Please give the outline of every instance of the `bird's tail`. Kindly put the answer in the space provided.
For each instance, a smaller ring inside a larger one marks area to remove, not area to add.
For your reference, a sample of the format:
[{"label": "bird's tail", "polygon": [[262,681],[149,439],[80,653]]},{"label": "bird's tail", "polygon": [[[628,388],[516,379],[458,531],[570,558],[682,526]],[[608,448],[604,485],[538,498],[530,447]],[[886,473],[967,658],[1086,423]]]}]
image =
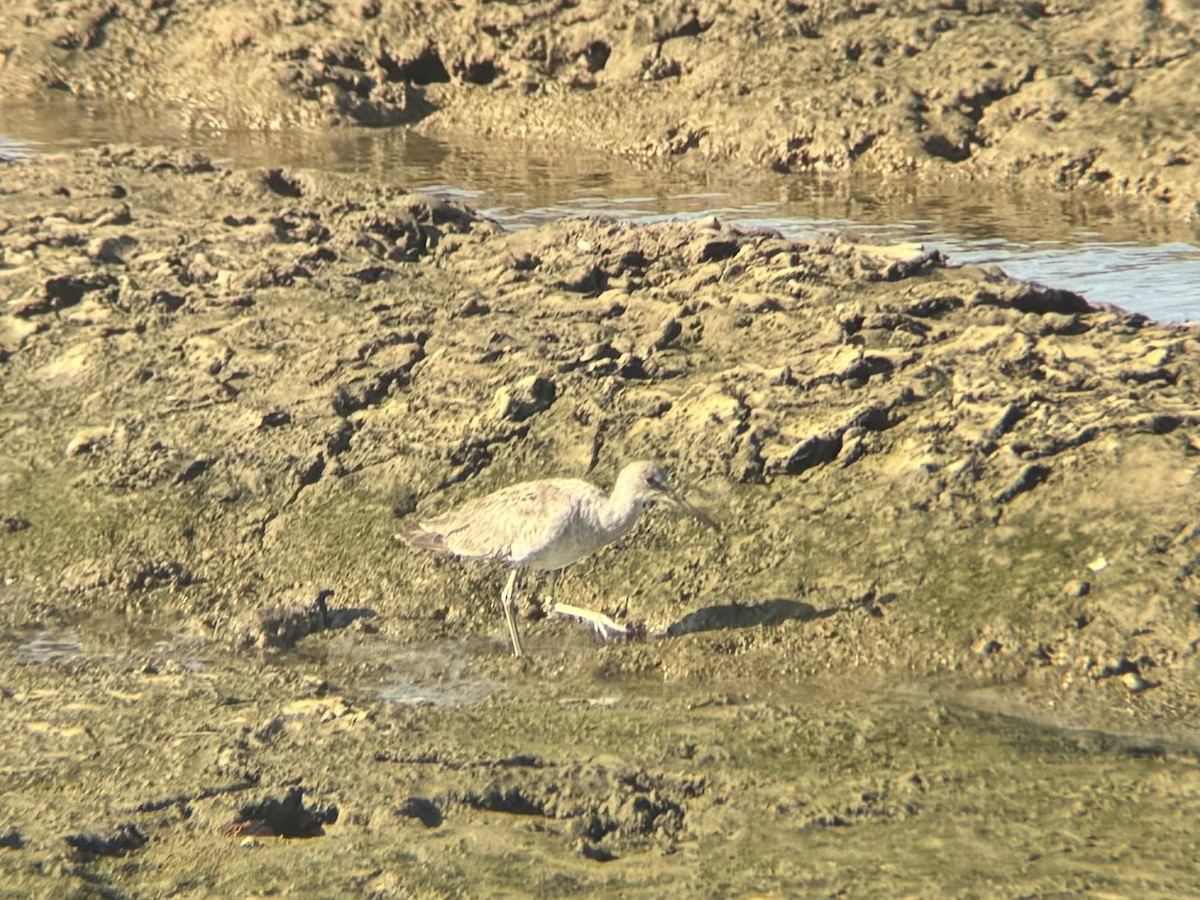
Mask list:
[{"label": "bird's tail", "polygon": [[428,530],[419,525],[395,536],[414,548],[443,553],[449,553],[444,536],[436,532]]}]

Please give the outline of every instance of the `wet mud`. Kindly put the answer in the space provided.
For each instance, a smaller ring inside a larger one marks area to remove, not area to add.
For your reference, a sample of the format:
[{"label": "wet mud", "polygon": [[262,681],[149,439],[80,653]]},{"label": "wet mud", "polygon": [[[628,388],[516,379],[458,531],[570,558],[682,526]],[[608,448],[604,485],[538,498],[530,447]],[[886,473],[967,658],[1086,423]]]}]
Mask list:
[{"label": "wet mud", "polygon": [[171,110],[187,128],[275,129],[297,125],[416,126],[431,131],[500,136],[559,146],[609,150],[660,168],[683,168],[698,177],[716,167],[776,174],[861,172],[880,179],[879,191],[902,190],[913,171],[926,180],[979,180],[986,190],[999,182],[1132,204],[1141,215],[1196,222],[1200,201],[1200,130],[1194,114],[1193,84],[1200,83],[1200,12],[1192,0],[1055,3],[978,0],[957,2],[659,3],[622,6],[596,0],[575,3],[481,4],[263,2],[250,9],[228,0],[180,0],[127,4],[90,0],[68,4],[22,0],[0,10],[0,93],[10,102],[37,102],[52,94],[93,102]]},{"label": "wet mud", "polygon": [[[466,206],[349,176],[232,165],[180,150],[115,145],[5,164],[0,183],[0,894],[16,896],[292,895],[319,896],[981,896],[1198,895],[1200,644],[1200,335],[983,267],[952,267],[934,247],[869,245],[847,233],[797,241],[712,220],[643,226],[585,217],[511,234]],[[749,167],[782,178],[802,172],[892,173],[995,179],[1138,204],[1140,212],[1183,219],[1195,214],[1194,4],[789,4],[758,12],[731,5],[614,10],[609,4],[455,6],[92,2],[7,4],[0,14],[0,84],[7,102],[51,92],[185,110],[195,125],[402,124],[607,148],[664,168]],[[627,539],[570,569],[555,598],[612,615],[639,637],[600,645],[584,626],[545,614],[543,586],[520,600],[528,659],[512,659],[498,601],[504,572],[423,555],[398,540],[413,521],[526,477],[583,475],[606,485],[635,458],[658,458],[721,531],[654,509]]]},{"label": "wet mud", "polygon": [[[239,170],[189,153],[111,147],[13,165],[5,173],[0,451],[4,749],[3,879],[20,893],[358,892],[375,896],[613,892],[636,894],[986,892],[1001,877],[1013,895],[1093,889],[1122,893],[1194,891],[1198,680],[1197,335],[982,268],[951,268],[934,248],[866,245],[840,235],[797,242],[711,220],[643,227],[589,218],[508,234],[465,207],[348,178],[282,170]],[[421,555],[397,539],[410,521],[524,477],[562,473],[610,481],[625,460],[661,458],[723,530],[651,512],[627,541],[570,570],[557,597],[636,625],[642,639],[599,646],[581,625],[544,616],[538,592],[521,602],[530,659],[511,660],[497,600],[503,573]]]}]

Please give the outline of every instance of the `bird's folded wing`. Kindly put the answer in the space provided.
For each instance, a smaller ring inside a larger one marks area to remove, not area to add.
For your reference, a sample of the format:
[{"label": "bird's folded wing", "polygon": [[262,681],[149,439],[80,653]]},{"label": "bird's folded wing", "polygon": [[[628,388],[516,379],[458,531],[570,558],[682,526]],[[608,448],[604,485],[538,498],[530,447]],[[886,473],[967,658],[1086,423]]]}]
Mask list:
[{"label": "bird's folded wing", "polygon": [[423,522],[409,541],[415,545],[450,553],[465,559],[488,560],[506,560],[511,558],[515,547],[528,547],[546,541],[553,542],[569,523],[573,511],[572,497],[552,482],[530,482],[512,486],[469,502],[442,516]]}]

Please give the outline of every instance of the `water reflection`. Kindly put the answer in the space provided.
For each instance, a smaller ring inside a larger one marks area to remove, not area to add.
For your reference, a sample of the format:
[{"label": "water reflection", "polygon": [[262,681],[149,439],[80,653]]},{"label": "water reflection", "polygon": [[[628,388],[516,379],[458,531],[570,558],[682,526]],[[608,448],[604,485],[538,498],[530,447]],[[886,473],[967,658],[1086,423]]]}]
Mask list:
[{"label": "water reflection", "polygon": [[932,185],[910,179],[770,177],[756,174],[710,173],[698,180],[694,173],[644,170],[627,160],[585,151],[557,154],[523,144],[486,139],[445,140],[411,131],[355,129],[240,133],[194,132],[165,114],[153,119],[133,110],[92,110],[64,101],[36,108],[0,108],[0,157],[100,144],[114,139],[187,146],[242,166],[288,166],[364,174],[380,182],[463,199],[512,228],[524,228],[569,215],[604,214],[640,222],[716,215],[730,222],[773,227],[794,238],[849,228],[876,242],[918,242],[944,249],[954,262],[996,263],[1011,275],[1077,291],[1093,301],[1111,303],[1158,319],[1177,321],[1200,319],[1200,250],[1189,227],[1122,215],[1114,202],[1043,191],[1005,190],[990,184],[984,200],[979,185]]},{"label": "water reflection", "polygon": [[33,665],[76,662],[84,657],[83,645],[74,629],[63,629],[44,629],[31,634],[17,649],[17,658],[23,663]]}]

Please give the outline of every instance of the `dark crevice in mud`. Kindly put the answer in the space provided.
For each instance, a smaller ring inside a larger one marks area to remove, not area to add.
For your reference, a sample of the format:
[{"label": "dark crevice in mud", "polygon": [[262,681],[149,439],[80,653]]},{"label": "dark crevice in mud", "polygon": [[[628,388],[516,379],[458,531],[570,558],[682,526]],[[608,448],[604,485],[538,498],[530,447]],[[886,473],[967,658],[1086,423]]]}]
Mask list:
[{"label": "dark crevice in mud", "polygon": [[414,795],[407,798],[396,810],[396,814],[401,817],[415,819],[427,828],[437,828],[444,822],[444,815],[441,809],[432,801],[424,797]]},{"label": "dark crevice in mud", "polygon": [[841,453],[844,430],[819,435],[815,435],[802,442],[784,459],[776,461],[766,466],[764,470],[769,474],[798,475],[811,468],[833,461]]},{"label": "dark crevice in mud", "polygon": [[405,81],[422,86],[438,83],[450,82],[450,75],[437,50],[432,44],[426,44],[415,53],[405,58],[397,57],[387,50],[382,51],[378,60],[380,66],[385,72],[388,80],[395,82]]},{"label": "dark crevice in mud", "polygon": [[545,768],[550,765],[540,757],[532,754],[518,754],[508,757],[492,759],[481,759],[466,761],[453,760],[435,752],[411,756],[398,755],[388,752],[380,751],[373,755],[374,761],[410,765],[430,765],[453,770],[477,768],[490,769],[508,769],[519,768],[536,769]]},{"label": "dark crevice in mud", "polygon": [[518,786],[501,787],[490,785],[481,791],[467,793],[461,798],[461,802],[475,809],[525,816],[541,816],[545,814],[545,809],[542,803],[527,796],[522,788]]},{"label": "dark crevice in mud", "polygon": [[581,855],[585,858],[596,862],[605,863],[614,861],[621,858],[607,848],[597,846],[585,842],[580,848]]},{"label": "dark crevice in mud", "polygon": [[493,782],[478,790],[467,790],[455,798],[458,803],[475,810],[521,816],[534,816],[573,821],[573,831],[580,837],[595,842],[614,836],[633,837],[658,836],[669,837],[679,834],[684,828],[687,801],[705,796],[708,787],[703,780],[673,780],[639,771],[627,772],[610,772],[600,769],[595,774],[598,778],[592,797],[580,796],[578,787],[565,782],[535,780],[528,785]]},{"label": "dark crevice in mud", "polygon": [[986,111],[998,101],[1019,93],[1023,87],[1033,82],[1037,73],[1037,67],[1029,64],[1019,76],[1009,76],[1006,80],[998,79],[987,79],[979,90],[971,92],[960,92],[959,96],[960,106],[965,108],[966,115],[977,124],[981,122]]},{"label": "dark crevice in mud", "polygon": [[1008,405],[996,423],[987,434],[988,442],[981,447],[983,453],[992,453],[995,449],[995,442],[1011,431],[1018,422],[1028,414],[1030,406],[1036,401],[1041,401],[1041,397],[1015,401]]},{"label": "dark crevice in mud", "polygon": [[692,9],[680,8],[680,10],[664,17],[659,21],[654,36],[655,41],[662,44],[673,39],[687,37],[697,37],[710,29],[713,24],[713,20],[704,20]]},{"label": "dark crevice in mud", "polygon": [[604,767],[552,764],[528,753],[505,760],[454,761],[441,759],[439,753],[408,757],[378,752],[374,760],[405,765],[432,765],[447,771],[468,774],[482,770],[489,773],[489,780],[482,786],[465,786],[450,790],[441,798],[410,797],[396,813],[404,817],[420,819],[428,828],[440,825],[444,818],[453,818],[455,807],[516,816],[571,820],[574,834],[594,842],[616,835],[632,836],[675,835],[683,831],[687,802],[706,797],[710,789],[704,778],[677,778],[639,770],[615,771]]},{"label": "dark crevice in mud", "polygon": [[848,155],[851,160],[856,159],[868,153],[875,144],[878,139],[879,135],[875,134],[866,134],[848,148]]},{"label": "dark crevice in mud", "polygon": [[937,318],[962,308],[965,302],[961,297],[943,295],[917,300],[904,310],[906,314],[920,318]]},{"label": "dark crevice in mud", "polygon": [[532,754],[516,754],[516,755],[499,759],[487,764],[489,767],[501,769],[520,768],[530,768],[534,769],[546,767],[547,763],[539,756]]},{"label": "dark crevice in mud", "polygon": [[122,824],[112,835],[86,834],[67,835],[64,839],[71,849],[72,857],[84,861],[100,857],[121,857],[140,849],[149,842],[149,838],[134,824]]},{"label": "dark crevice in mud", "polygon": [[57,48],[67,51],[98,51],[104,47],[108,26],[122,14],[118,3],[95,3],[95,11],[85,10],[85,21],[81,26],[71,26],[54,37],[50,42]]},{"label": "dark crevice in mud", "polygon": [[199,801],[229,794],[239,793],[257,786],[257,781],[247,780],[219,787],[202,788],[194,793],[181,794],[165,798],[148,800],[132,808],[129,812],[144,813],[155,812],[173,807],[185,808]]},{"label": "dark crevice in mud", "polygon": [[71,275],[53,276],[42,282],[38,296],[21,302],[11,308],[11,313],[17,317],[26,318],[60,311],[78,305],[88,293],[105,290],[114,286],[118,282],[114,276],[104,273],[96,273],[88,275]]},{"label": "dark crevice in mud", "polygon": [[700,248],[697,262],[702,263],[723,261],[733,257],[740,251],[741,247],[740,243],[734,240],[708,240]]},{"label": "dark crevice in mud", "polygon": [[[351,375],[333,388],[332,410],[343,422],[325,442],[325,452],[331,459],[340,456],[349,450],[361,425],[350,418],[360,412],[377,406],[395,393],[409,385],[414,368],[426,357],[425,342],[428,338],[426,331],[413,334],[393,332],[382,338],[373,340],[359,349],[359,362],[348,371],[353,374],[355,368],[373,370],[363,375]],[[322,472],[317,471],[311,480],[301,479],[301,487],[317,480]]]},{"label": "dark crevice in mud", "polygon": [[[1130,371],[1121,373],[1120,377],[1122,381],[1138,384],[1143,384],[1156,381],[1160,381],[1170,384],[1174,384],[1177,377],[1177,373],[1162,367],[1153,369],[1140,371]],[[1178,421],[1164,420],[1168,432],[1178,426]]]},{"label": "dark crevice in mud", "polygon": [[542,376],[532,375],[500,387],[494,393],[490,404],[471,424],[470,432],[448,453],[448,460],[455,469],[434,489],[439,492],[473,477],[491,464],[498,449],[525,439],[534,425],[534,418],[552,407],[558,396],[558,387],[552,379]]},{"label": "dark crevice in mud", "polygon": [[999,291],[981,289],[971,299],[970,306],[1009,306],[1022,312],[1037,314],[1055,313],[1062,314],[1089,312],[1092,308],[1084,297],[1071,291],[1027,283],[1017,283]]},{"label": "dark crevice in mud", "polygon": [[[874,376],[891,374],[896,367],[895,363],[886,357],[873,355],[864,353],[853,360],[841,371],[818,376],[805,383],[804,388],[810,390],[816,387],[834,382],[857,383],[861,384],[867,382]],[[902,366],[909,363],[901,363]]]},{"label": "dark crevice in mud", "polygon": [[27,844],[21,833],[17,828],[11,827],[0,833],[0,848],[18,850],[22,848]]},{"label": "dark crevice in mud", "polygon": [[1032,490],[1047,480],[1052,472],[1052,468],[1045,465],[1031,464],[1023,468],[1013,483],[995,497],[995,502],[1002,505],[1011,502],[1015,497]]},{"label": "dark crevice in mud", "polygon": [[175,478],[175,483],[180,484],[185,484],[194,480],[209,470],[216,461],[215,457],[209,456],[195,458],[184,467]]},{"label": "dark crevice in mud", "polygon": [[243,619],[232,623],[229,628],[234,644],[240,648],[279,649],[291,648],[308,635],[324,631],[344,629],[360,619],[372,618],[377,614],[372,609],[330,606],[329,601],[334,595],[333,589],[327,588],[316,589],[301,587],[291,589],[289,593],[303,598],[315,593],[315,597],[308,603],[290,599],[262,607]]},{"label": "dark crevice in mud", "polygon": [[470,60],[461,60],[455,64],[455,74],[463,81],[472,85],[485,86],[494,82],[500,73],[494,60],[488,59]]},{"label": "dark crevice in mud", "polygon": [[454,470],[435,485],[434,492],[439,492],[471,479],[489,466],[494,458],[494,445],[524,439],[529,431],[528,425],[512,429],[503,436],[493,436],[465,441],[452,451],[448,458]]},{"label": "dark crevice in mud", "polygon": [[[914,397],[904,394],[890,405],[875,404],[852,414],[845,423],[828,432],[811,436],[802,441],[785,454],[765,460],[763,472],[769,475],[799,475],[810,469],[827,464],[839,458],[843,451],[845,435],[853,428],[871,432],[881,432],[895,426],[901,418],[893,414],[895,410],[913,401]],[[857,448],[853,459],[847,459],[847,464],[860,458],[864,448]]]},{"label": "dark crevice in mud", "polygon": [[589,44],[585,49],[582,54],[589,72],[593,74],[603,71],[612,53],[612,47],[607,43],[599,39]]},{"label": "dark crevice in mud", "polygon": [[971,152],[969,143],[965,145],[952,143],[946,135],[937,134],[923,140],[922,147],[929,155],[954,163],[962,162],[970,158]]},{"label": "dark crevice in mud", "polygon": [[1083,429],[1075,435],[1070,437],[1053,441],[1040,448],[1024,448],[1020,450],[1023,457],[1029,459],[1049,458],[1060,454],[1068,450],[1080,447],[1096,438],[1102,431],[1097,427],[1088,427]]},{"label": "dark crevice in mud", "polygon": [[819,610],[808,603],[792,599],[781,598],[753,603],[743,603],[737,602],[706,607],[694,611],[668,626],[665,633],[669,638],[697,632],[751,628],[765,626],[776,626],[788,621],[804,622],[828,617],[841,611],[835,607]]},{"label": "dark crevice in mud", "polygon": [[282,169],[276,168],[268,170],[264,175],[263,182],[267,188],[282,197],[297,199],[303,197],[304,191],[299,181],[288,177]]}]

